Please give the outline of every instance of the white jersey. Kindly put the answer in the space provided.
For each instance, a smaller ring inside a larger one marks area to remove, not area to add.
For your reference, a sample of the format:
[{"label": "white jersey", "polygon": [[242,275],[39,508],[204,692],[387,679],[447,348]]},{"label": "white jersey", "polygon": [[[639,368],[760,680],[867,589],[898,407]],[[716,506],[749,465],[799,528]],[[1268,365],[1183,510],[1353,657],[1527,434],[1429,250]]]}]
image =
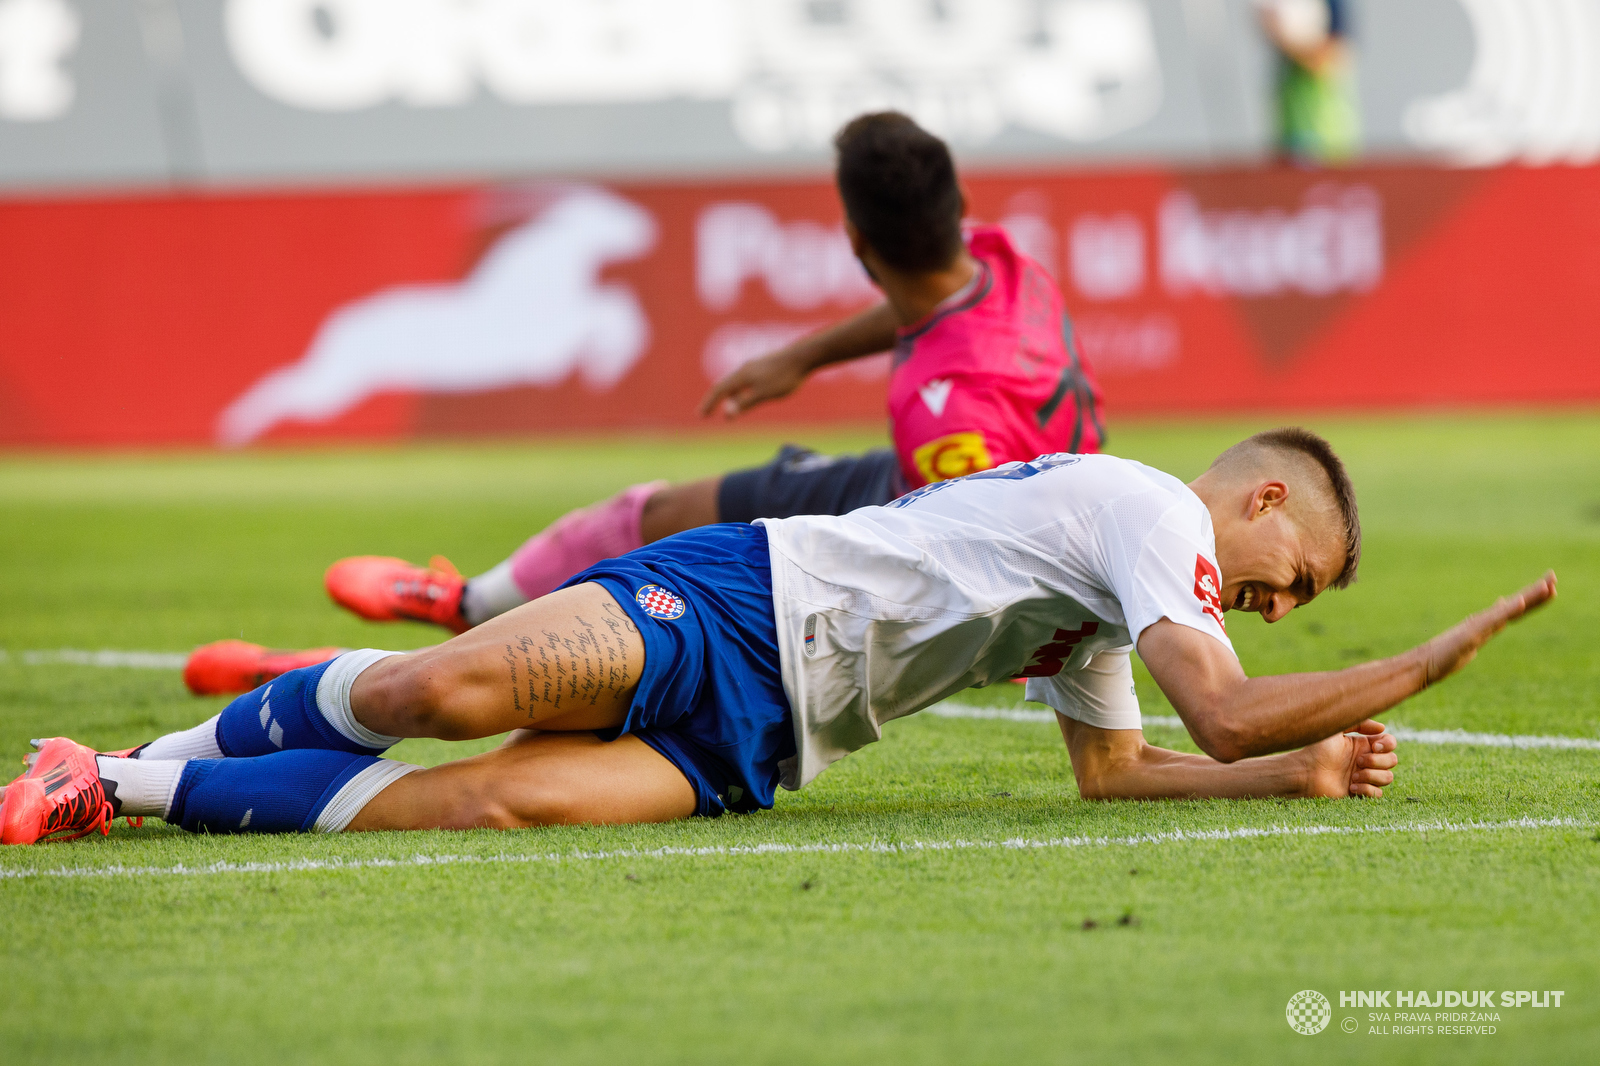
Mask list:
[{"label": "white jersey", "polygon": [[794,718],[798,755],[781,765],[783,787],[798,789],[839,758],[879,738],[882,723],[915,712],[971,686],[1027,676],[1027,697],[1102,729],[1138,729],[1141,723],[1128,655],[1143,629],[1164,617],[1207,633],[1233,650],[1224,628],[1213,532],[1208,509],[1181,481],[1143,464],[1110,456],[1056,454],[926,486],[883,507],[864,507],[845,515],[760,520],[769,535],[777,632],[783,680]]}]

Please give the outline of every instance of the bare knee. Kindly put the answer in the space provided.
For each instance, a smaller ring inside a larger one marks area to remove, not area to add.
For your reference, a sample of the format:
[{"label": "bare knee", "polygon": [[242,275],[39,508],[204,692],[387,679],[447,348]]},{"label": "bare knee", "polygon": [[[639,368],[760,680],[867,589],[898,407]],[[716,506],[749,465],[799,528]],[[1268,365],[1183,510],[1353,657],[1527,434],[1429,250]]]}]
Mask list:
[{"label": "bare knee", "polygon": [[646,502],[641,515],[640,528],[643,541],[649,543],[680,532],[719,521],[717,500],[722,478],[718,477],[685,484],[668,486],[654,493]]},{"label": "bare knee", "polygon": [[460,712],[460,695],[472,683],[448,658],[423,652],[382,661],[361,675],[352,694],[352,706],[362,724],[380,734],[403,737],[427,737],[448,740],[472,739],[476,734]]}]

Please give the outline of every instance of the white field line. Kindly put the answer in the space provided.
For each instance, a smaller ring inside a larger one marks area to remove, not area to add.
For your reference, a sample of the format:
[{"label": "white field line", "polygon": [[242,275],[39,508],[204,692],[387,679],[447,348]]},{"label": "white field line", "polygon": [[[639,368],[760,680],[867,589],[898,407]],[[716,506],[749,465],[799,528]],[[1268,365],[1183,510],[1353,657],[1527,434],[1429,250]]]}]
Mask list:
[{"label": "white field line", "polygon": [[[124,668],[182,669],[188,658],[187,653],[107,650],[90,651],[81,649],[61,648],[9,652],[0,648],[0,664],[15,659],[25,665],[61,664]],[[1600,739],[1578,737],[1476,733],[1459,730],[1417,730],[1401,725],[1391,725],[1388,730],[1399,740],[1414,743],[1528,749],[1600,750]],[[1046,710],[983,708],[948,701],[926,709],[923,713],[944,718],[989,719],[1036,723],[1055,723],[1055,712]],[[1141,719],[1145,727],[1183,729],[1183,723],[1177,716],[1146,716]]]},{"label": "white field line", "polygon": [[188,658],[187,653],[105,650],[94,651],[66,648],[14,651],[0,650],[0,664],[14,660],[26,665],[63,664],[104,667],[182,670]]},{"label": "white field line", "polygon": [[[1457,729],[1443,730],[1420,730],[1400,725],[1389,725],[1389,732],[1398,740],[1411,743],[1439,745],[1457,745],[1528,749],[1600,750],[1600,739],[1561,736],[1515,735],[1469,732]],[[1055,712],[1046,710],[982,708],[947,702],[928,708],[921,713],[948,718],[993,719],[1022,722],[1055,723]],[[1178,716],[1158,716],[1144,715],[1141,723],[1147,728],[1185,728]]]},{"label": "white field line", "polygon": [[1474,733],[1457,729],[1445,730],[1419,730],[1392,724],[1387,730],[1399,740],[1414,743],[1532,749],[1563,749],[1600,750],[1600,740],[1579,737]]},{"label": "white field line", "polygon": [[1371,826],[1324,825],[1245,827],[1210,830],[1177,830],[1124,836],[1068,837],[1042,839],[970,840],[789,844],[782,843],[531,854],[455,855],[417,855],[399,859],[297,859],[274,862],[229,863],[224,861],[203,865],[24,868],[0,869],[0,880],[147,877],[410,868],[461,865],[511,865],[581,863],[597,861],[824,854],[900,854],[978,850],[1049,850],[1248,840],[1283,837],[1349,836],[1379,834],[1473,833],[1567,828],[1590,829],[1600,823],[1569,818],[1521,818],[1498,822],[1461,822],[1439,821]]}]

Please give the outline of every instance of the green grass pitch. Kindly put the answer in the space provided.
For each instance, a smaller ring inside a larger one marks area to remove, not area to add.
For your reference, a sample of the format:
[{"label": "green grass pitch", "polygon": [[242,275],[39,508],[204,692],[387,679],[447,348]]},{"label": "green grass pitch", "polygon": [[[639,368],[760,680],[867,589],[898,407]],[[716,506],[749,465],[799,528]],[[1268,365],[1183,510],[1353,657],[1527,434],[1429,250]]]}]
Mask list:
[{"label": "green grass pitch", "polygon": [[[1400,778],[1384,801],[1081,803],[1053,725],[918,715],[767,813],[662,826],[329,837],[191,837],[156,823],[101,839],[0,853],[0,1061],[508,1063],[1582,1062],[1600,1045],[1600,751],[1403,745]],[[486,567],[556,514],[647,476],[690,477],[765,458],[773,437],[734,437],[102,458],[12,456],[1,460],[0,752],[17,759],[29,737],[64,733],[103,747],[128,745],[215,714],[222,701],[189,698],[175,671],[28,662],[23,651],[66,648],[177,651],[229,635],[266,643],[412,647],[437,639],[429,629],[369,626],[335,610],[320,591],[320,569],[345,553],[448,554],[468,573]],[[1416,728],[1600,738],[1600,418],[1577,414],[1312,419],[1347,457],[1361,495],[1368,542],[1362,581],[1271,627],[1243,617],[1231,629],[1251,673],[1330,668],[1401,650],[1553,566],[1562,578],[1559,601],[1494,642],[1467,672],[1393,712],[1389,720]],[[1338,990],[1564,990],[1560,1008],[1502,1008],[1495,1035],[1375,1035],[1367,1010],[1339,1007]],[[1187,477],[1261,420],[1113,426],[1112,449]],[[1301,988],[1330,996],[1334,1023],[1313,1037],[1289,1029],[1284,1005]],[[431,763],[486,746],[407,741],[396,756]],[[1175,831],[1317,828],[1352,830],[1184,838]],[[1008,684],[966,694],[968,704],[1014,705],[1020,692]],[[1173,713],[1141,674],[1146,714]],[[873,439],[814,433],[814,443],[842,449]],[[1190,747],[1180,731],[1153,729],[1155,742]],[[1035,848],[981,846],[1010,840],[1057,843]]]}]

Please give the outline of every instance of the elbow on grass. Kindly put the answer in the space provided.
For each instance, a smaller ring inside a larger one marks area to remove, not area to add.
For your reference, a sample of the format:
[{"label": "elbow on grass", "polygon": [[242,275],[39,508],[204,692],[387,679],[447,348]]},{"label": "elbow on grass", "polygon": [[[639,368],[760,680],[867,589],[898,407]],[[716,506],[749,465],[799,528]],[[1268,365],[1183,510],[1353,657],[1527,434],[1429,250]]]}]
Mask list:
[{"label": "elbow on grass", "polygon": [[1191,693],[1188,698],[1173,702],[1188,733],[1204,754],[1220,763],[1234,763],[1253,754],[1247,739],[1232,724],[1226,699],[1217,693]]},{"label": "elbow on grass", "polygon": [[1208,717],[1204,722],[1191,725],[1190,732],[1196,743],[1206,755],[1220,763],[1230,764],[1249,757],[1253,754],[1245,740],[1239,733],[1221,722],[1215,717]]},{"label": "elbow on grass", "polygon": [[1080,799],[1087,801],[1104,801],[1121,798],[1115,790],[1111,788],[1103,776],[1096,774],[1078,776],[1077,783]]},{"label": "elbow on grass", "polygon": [[1075,776],[1080,798],[1087,801],[1106,801],[1144,797],[1142,767],[1151,748],[1141,741],[1136,751],[1123,752],[1093,760],[1085,760],[1089,765],[1074,766]]}]

